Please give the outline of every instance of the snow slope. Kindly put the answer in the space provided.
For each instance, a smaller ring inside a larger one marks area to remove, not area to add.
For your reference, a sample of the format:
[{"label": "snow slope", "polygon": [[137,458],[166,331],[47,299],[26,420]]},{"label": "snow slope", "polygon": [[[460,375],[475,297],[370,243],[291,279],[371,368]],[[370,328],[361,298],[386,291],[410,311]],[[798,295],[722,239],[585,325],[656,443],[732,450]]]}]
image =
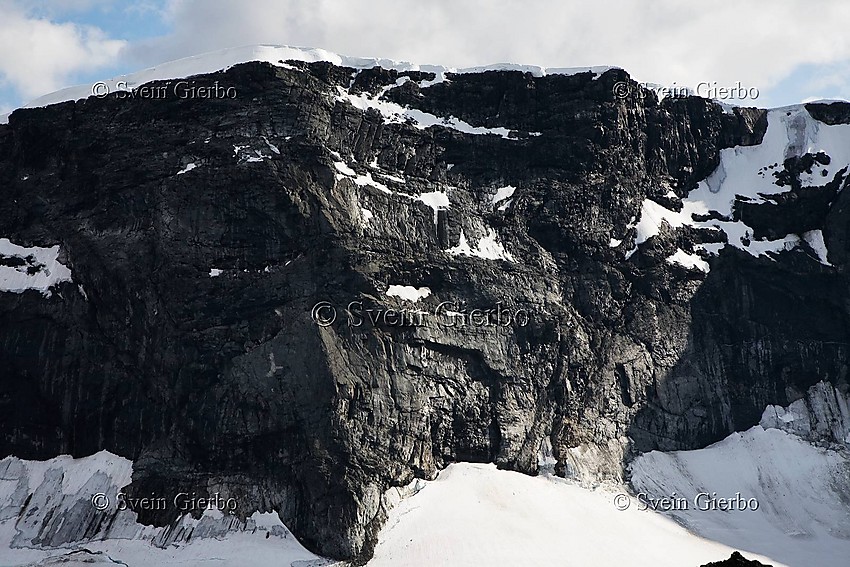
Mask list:
[{"label": "snow slope", "polygon": [[394,508],[381,534],[369,567],[427,566],[432,565],[475,566],[556,565],[560,567],[635,567],[696,566],[730,557],[732,548],[694,536],[673,521],[653,512],[633,510],[619,511],[614,504],[615,491],[585,489],[562,479],[549,476],[530,477],[519,473],[498,470],[494,465],[462,463],[449,466],[435,480]]},{"label": "snow slope", "polygon": [[[671,510],[666,514],[702,537],[751,553],[768,555],[775,561],[795,567],[846,567],[850,562],[850,462],[847,453],[820,448],[784,431],[756,426],[745,432],[732,434],[724,440],[701,450],[664,453],[654,451],[638,457],[631,465],[631,483],[636,493],[645,493],[651,501],[674,495],[690,501],[688,509]],[[701,493],[715,494],[719,497],[734,498],[737,492],[745,499],[756,498],[758,510],[699,510],[708,502],[704,499],[696,503],[692,500]]]},{"label": "snow slope", "polygon": [[[547,474],[531,477],[481,464],[454,464],[444,470],[437,479],[393,509],[379,539],[370,567],[397,565],[460,565],[667,566],[698,565],[727,558],[734,549],[772,566],[807,567],[846,567],[850,553],[850,451],[841,441],[848,433],[848,396],[828,383],[814,385],[804,398],[785,408],[769,406],[761,422],[773,428],[755,427],[698,451],[651,452],[638,457],[630,465],[631,487],[606,486],[592,490]],[[840,441],[828,448],[807,441]],[[792,430],[804,439],[779,429]]]},{"label": "snow slope", "polygon": [[[417,481],[413,495],[398,501],[381,533],[371,565],[462,565],[659,566],[699,565],[726,558],[737,548],[750,557],[777,566],[846,566],[850,551],[850,459],[846,450],[821,449],[787,432],[758,426],[702,450],[669,453],[651,452],[636,459],[631,466],[631,483],[640,500],[622,486],[610,485],[592,490],[547,474],[535,477],[498,469],[493,465],[462,463],[447,467],[434,482]],[[273,513],[255,513],[244,523],[212,509],[199,519],[183,516],[174,531],[138,525],[134,511],[116,511],[114,495],[132,479],[132,463],[105,451],[80,460],[62,456],[46,461],[26,461],[10,457],[0,460],[0,565],[61,565],[108,564],[119,561],[131,567],[155,565],[284,566],[304,567],[333,564],[305,550]],[[823,416],[844,415],[845,405],[823,386],[809,393],[809,423],[818,423]],[[698,510],[694,497],[702,493],[732,498],[737,492],[758,502],[757,510]],[[685,499],[691,505],[663,513],[646,509],[643,503],[671,496]],[[768,408],[765,415],[803,417],[803,408]],[[114,496],[106,512],[93,509],[92,496],[99,493]],[[99,513],[111,515],[92,534]]]},{"label": "snow slope", "polygon": [[[434,73],[437,77],[423,87],[443,81],[447,73],[479,73],[491,70],[513,70],[531,73],[536,76],[590,72],[597,76],[612,68],[607,66],[567,68],[547,68],[527,65],[501,64],[460,69],[434,65],[421,65],[378,58],[365,58],[344,56],[321,49],[274,45],[252,45],[219,50],[169,62],[134,73],[120,76],[104,81],[109,93],[122,89],[131,90],[150,81],[184,78],[195,75],[219,71],[240,63],[255,61],[265,62],[284,67],[283,61],[292,60],[308,62],[327,61],[339,66],[345,66],[357,69],[366,69],[378,66],[399,71],[420,71]],[[40,107],[61,102],[87,98],[92,95],[93,84],[84,84],[65,88],[38,98],[23,107],[28,108]],[[8,122],[8,115],[0,115],[0,123]]]},{"label": "snow slope", "polygon": [[[184,514],[175,530],[138,525],[135,511],[117,509],[117,493],[132,480],[132,462],[104,451],[85,458],[74,459],[66,455],[43,461],[30,461],[9,457],[0,460],[0,566],[41,565],[123,564],[132,567],[183,565],[228,567],[257,566],[317,566],[331,563],[305,550],[274,513],[255,513],[244,522],[215,510],[207,510],[199,520]],[[95,554],[73,553],[85,548]]]}]

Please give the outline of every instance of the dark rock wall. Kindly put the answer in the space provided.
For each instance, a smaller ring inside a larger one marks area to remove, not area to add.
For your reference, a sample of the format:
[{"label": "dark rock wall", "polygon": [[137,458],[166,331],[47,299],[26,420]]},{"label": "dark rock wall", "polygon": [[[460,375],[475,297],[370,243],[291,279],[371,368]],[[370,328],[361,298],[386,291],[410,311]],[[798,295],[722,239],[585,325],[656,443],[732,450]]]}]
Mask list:
[{"label": "dark rock wall", "polygon": [[[663,261],[681,243],[710,239],[695,229],[665,230],[627,261],[634,239],[633,223],[646,196],[675,209],[667,190],[683,196],[718,165],[720,148],[759,143],[766,127],[765,111],[742,108],[730,113],[699,97],[659,101],[637,88],[625,99],[614,98],[613,85],[630,79],[624,71],[536,78],[516,71],[450,76],[448,81],[420,89],[421,72],[397,87],[398,72],[379,69],[359,72],[326,64],[292,63],[296,70],[249,63],[196,80],[236,86],[235,100],[121,100],[114,96],[15,112],[0,134],[0,235],[20,245],[59,245],[75,282],[61,284],[49,299],[34,291],[0,294],[0,454],[31,458],[109,450],[135,460],[133,492],[224,491],[240,501],[240,513],[274,509],[307,546],[331,557],[367,556],[384,515],[381,493],[416,476],[430,477],[452,460],[493,461],[508,468],[535,474],[540,443],[549,438],[561,473],[577,468],[571,447],[598,447],[607,460],[596,472],[616,475],[632,450],[696,448],[757,423],[766,404],[786,404],[818,380],[845,381],[847,368],[846,193],[839,191],[843,178],[809,208],[807,225],[824,227],[835,268],[824,267],[799,250],[760,260],[727,247],[707,276]],[[388,86],[384,98],[443,117],[454,116],[475,126],[513,129],[512,139],[392,122],[336,98],[340,91],[375,94]],[[527,324],[454,324],[432,313],[445,300],[461,307],[527,312]],[[474,246],[491,228],[515,261],[449,255],[462,235]],[[420,309],[431,315],[401,322],[385,318],[356,325],[344,308],[353,301],[360,313]],[[384,294],[389,284],[429,287],[433,294],[414,305]],[[388,186],[391,195],[337,173],[336,160]],[[451,205],[438,213],[412,197],[432,191],[446,191]],[[337,307],[337,321],[319,326],[310,313],[320,300]],[[497,187],[518,187],[506,211],[490,204]],[[159,524],[173,520],[174,510],[142,517]],[[365,223],[361,206],[374,215]]]}]

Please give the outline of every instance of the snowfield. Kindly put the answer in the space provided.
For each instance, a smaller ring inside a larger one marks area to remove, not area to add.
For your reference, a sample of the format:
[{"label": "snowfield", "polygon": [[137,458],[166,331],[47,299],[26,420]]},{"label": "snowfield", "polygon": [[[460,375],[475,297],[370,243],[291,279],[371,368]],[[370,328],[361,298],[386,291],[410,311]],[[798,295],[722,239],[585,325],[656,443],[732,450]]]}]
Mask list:
[{"label": "snowfield", "polygon": [[733,434],[721,442],[700,450],[666,453],[652,452],[639,457],[631,466],[632,484],[638,493],[645,493],[653,500],[676,494],[690,499],[701,493],[717,493],[718,497],[734,498],[737,492],[745,499],[755,498],[760,503],[756,511],[702,511],[695,505],[686,510],[671,510],[667,515],[701,536],[743,551],[745,555],[762,554],[771,557],[773,563],[794,566],[842,567],[850,564],[850,460],[847,452],[820,448],[783,431],[756,426],[746,432]]},{"label": "snowfield", "polygon": [[666,567],[696,566],[730,557],[733,548],[695,536],[673,521],[656,513],[634,509],[621,511],[614,505],[617,488],[590,490],[559,478],[548,476],[530,477],[519,473],[498,470],[495,465],[462,463],[449,466],[437,479],[393,509],[368,567],[453,565],[458,566],[478,566],[555,565],[563,567]]},{"label": "snowfield", "polygon": [[[782,430],[756,427],[701,450],[644,454],[631,464],[633,490],[616,484],[592,489],[545,473],[535,477],[498,469],[492,464],[459,463],[448,466],[435,481],[417,481],[411,497],[390,499],[396,502],[380,535],[370,567],[454,565],[549,565],[585,567],[669,567],[695,566],[727,558],[734,550],[777,567],[846,567],[850,551],[850,459],[845,447],[822,448]],[[92,494],[113,494],[132,479],[132,463],[105,451],[80,460],[64,456],[41,462],[7,458],[0,461],[0,555],[3,565],[76,565],[121,562],[131,567],[156,565],[277,566],[314,566],[335,564],[306,551],[273,513],[255,513],[245,525],[212,510],[199,519],[180,519],[193,537],[163,541],[163,530],[136,524],[133,511],[118,512],[108,528],[91,539],[83,537],[92,515]],[[737,493],[756,505],[731,510],[703,509],[720,498],[734,498]],[[765,415],[794,415],[803,420],[804,410],[796,406],[784,414],[780,408],[767,408]],[[660,513],[664,499],[676,498],[679,505]],[[37,537],[54,547],[36,546]],[[830,410],[816,403],[820,416]],[[92,553],[72,553],[84,548]]]}]

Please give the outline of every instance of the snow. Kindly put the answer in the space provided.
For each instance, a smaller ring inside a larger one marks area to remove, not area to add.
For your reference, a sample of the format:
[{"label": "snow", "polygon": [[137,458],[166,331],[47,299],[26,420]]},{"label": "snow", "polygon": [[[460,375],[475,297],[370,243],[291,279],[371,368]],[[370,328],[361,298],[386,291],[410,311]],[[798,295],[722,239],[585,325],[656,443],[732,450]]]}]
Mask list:
[{"label": "snow", "polygon": [[211,268],[209,272],[209,277],[216,277],[220,276],[223,272],[223,270],[215,268]]},{"label": "snow", "polygon": [[261,138],[263,139],[263,140],[271,151],[278,155],[281,153],[278,147],[270,142],[265,136]]},{"label": "snow", "polygon": [[361,207],[360,206],[360,210],[363,223],[364,226],[368,224],[373,217],[374,216],[372,212],[368,209]]},{"label": "snow", "polygon": [[37,247],[26,247],[13,244],[8,238],[0,238],[0,260],[5,259],[19,265],[0,265],[0,292],[22,293],[27,290],[34,290],[39,291],[46,297],[50,297],[52,293],[50,288],[62,282],[72,282],[72,275],[70,269],[59,262],[58,257],[60,248],[58,244],[49,248]]},{"label": "snow", "polygon": [[[132,481],[132,462],[102,450],[94,455],[77,459],[64,455],[45,461],[28,461],[8,456],[0,462],[0,565],[31,565],[43,561],[43,565],[109,565],[122,564],[133,567],[196,565],[203,566],[239,567],[246,565],[265,567],[284,565],[328,565],[333,564],[306,550],[283,525],[275,512],[255,513],[245,522],[216,510],[207,510],[197,521],[187,514],[177,520],[177,528],[157,528],[136,523],[136,513],[130,510],[117,510],[117,493]],[[96,494],[111,498],[104,511],[93,509]],[[103,522],[97,515],[104,514]]]},{"label": "snow", "polygon": [[[371,186],[386,194],[398,196],[418,201],[428,206],[433,210],[435,227],[438,221],[438,211],[448,209],[450,205],[448,194],[444,191],[433,191],[417,195],[413,195],[393,190],[373,178],[371,173],[359,174],[342,161],[335,161],[334,166],[337,171],[336,177],[337,181],[348,177],[358,186]],[[373,216],[371,212],[361,208],[361,212],[366,211],[363,215],[364,224],[368,222]],[[395,181],[399,179],[385,174],[377,173]],[[331,152],[338,158],[338,154]]]},{"label": "snow", "polygon": [[[400,184],[404,184],[408,181],[402,177],[394,175],[389,173],[383,172],[378,171],[377,174],[387,179],[395,182]],[[380,168],[377,163],[377,158],[370,166],[376,169]]]},{"label": "snow", "polygon": [[650,199],[645,199],[642,204],[640,218],[636,226],[637,233],[636,244],[641,244],[653,237],[659,234],[662,221],[666,221],[672,228],[677,228],[692,223],[690,216],[684,210],[680,212],[672,211],[655,202]]},{"label": "snow", "polygon": [[[419,71],[433,73],[437,76],[430,84],[444,81],[447,73],[478,73],[494,70],[529,72],[535,76],[556,75],[569,75],[587,72],[594,73],[594,79],[611,68],[604,66],[565,68],[549,68],[523,65],[501,64],[482,67],[456,68],[432,65],[423,65],[380,58],[355,57],[345,56],[321,49],[276,45],[249,45],[214,51],[161,64],[141,71],[104,81],[111,92],[115,92],[123,85],[124,89],[131,90],[150,81],[182,78],[226,69],[240,63],[252,61],[266,62],[279,67],[293,68],[282,61],[291,60],[309,62],[327,61],[336,65],[360,69],[369,69],[377,66],[402,72]],[[45,106],[59,102],[88,98],[92,93],[92,83],[65,88],[38,98],[25,106],[29,108]],[[0,123],[8,121],[8,114],[0,117]]]},{"label": "snow", "polygon": [[722,242],[715,243],[700,243],[693,246],[697,250],[703,251],[709,255],[716,256],[718,255],[720,250],[724,248],[726,244]]},{"label": "snow", "polygon": [[426,193],[424,193],[418,196],[418,200],[431,207],[434,212],[434,224],[437,225],[438,219],[438,211],[449,209],[450,203],[448,196],[445,192],[437,191]]},{"label": "snow", "polygon": [[818,229],[806,232],[802,236],[803,240],[807,242],[814,252],[821,263],[828,266],[833,266],[828,260],[828,252],[824,240],[822,231]]},{"label": "snow", "polygon": [[396,193],[385,185],[375,180],[369,171],[365,174],[357,174],[356,172],[343,162],[339,161],[333,163],[338,172],[337,176],[337,180],[347,177],[351,178],[354,183],[358,186],[370,186],[375,188],[384,193],[392,195]]},{"label": "snow", "polygon": [[[719,166],[682,200],[683,207],[680,212],[672,211],[649,199],[644,200],[637,228],[636,244],[640,245],[658,234],[664,220],[673,228],[687,225],[724,231],[728,238],[728,244],[756,256],[793,249],[801,244],[800,236],[791,234],[775,240],[754,240],[753,229],[742,222],[712,220],[701,222],[694,221],[692,215],[703,215],[712,210],[731,220],[736,195],[755,203],[768,202],[765,197],[787,192],[790,188],[777,186],[772,172],[780,170],[781,164],[786,158],[824,151],[831,159],[830,166],[814,166],[812,174],[801,174],[803,186],[822,184],[831,179],[835,172],[850,164],[850,146],[846,142],[850,137],[850,125],[827,125],[812,118],[804,106],[793,106],[768,111],[768,127],[761,144],[754,146],[738,146],[721,150]],[[820,262],[828,265],[826,248],[821,231],[812,231],[801,236],[811,246]],[[722,246],[713,248],[712,253],[718,253]],[[828,177],[821,176],[821,170],[827,170]]]},{"label": "snow", "polygon": [[612,504],[614,489],[589,490],[562,479],[546,475],[535,477],[498,469],[492,464],[457,463],[443,470],[435,481],[428,482],[414,495],[402,501],[390,511],[388,521],[380,532],[374,556],[368,567],[442,565],[478,565],[501,566],[528,565],[556,565],[566,567],[677,567],[702,564],[728,558],[733,549],[696,537],[674,522],[656,513],[634,510],[620,511]]},{"label": "snow", "polygon": [[512,255],[506,251],[502,243],[498,241],[497,233],[492,229],[488,227],[485,236],[481,237],[475,248],[471,247],[462,228],[458,245],[447,250],[447,254],[456,255],[472,256],[490,260],[501,260],[515,261]]},{"label": "snow", "polygon": [[386,295],[390,297],[397,297],[412,302],[416,302],[431,295],[431,290],[427,287],[416,288],[412,286],[402,285],[389,285]]},{"label": "snow", "polygon": [[181,170],[176,175],[180,175],[188,172],[196,168],[196,164],[194,163],[189,163]]},{"label": "snow", "polygon": [[[499,188],[496,193],[492,198],[491,202],[494,206],[500,202],[513,196],[516,189],[517,188],[513,186],[509,185],[504,187]],[[501,208],[498,210],[502,210]]]},{"label": "snow", "polygon": [[[638,457],[631,465],[631,481],[635,491],[656,499],[673,495],[684,497],[691,503],[689,509],[671,511],[666,513],[700,536],[752,553],[763,554],[772,558],[768,563],[782,563],[795,566],[844,567],[850,554],[850,463],[846,454],[817,447],[783,431],[756,426],[745,432],[733,434],[720,442],[700,450],[665,453],[654,451]],[[716,493],[717,497],[734,498],[737,492],[745,499],[755,498],[758,504],[757,510],[699,510],[692,499],[701,493]]]},{"label": "snow", "polygon": [[340,161],[336,161],[338,162],[334,162],[334,166],[341,175],[344,176],[356,177],[357,173],[346,164]]},{"label": "snow", "polygon": [[513,140],[518,139],[509,137],[510,130],[502,127],[490,128],[473,126],[453,116],[442,118],[413,108],[405,107],[393,102],[382,100],[382,96],[386,92],[387,88],[374,97],[366,93],[351,94],[342,87],[337,87],[338,93],[337,100],[347,102],[361,110],[373,109],[379,111],[387,123],[413,123],[416,128],[423,129],[433,126],[440,126],[457,130],[464,133],[479,135],[491,134],[500,136],[504,138]]},{"label": "snow", "polygon": [[479,240],[477,248],[479,256],[486,259],[501,259],[514,261],[514,258],[505,250],[503,245],[498,240],[495,230],[489,227],[487,234]]},{"label": "snow", "polygon": [[[518,71],[540,77],[548,75],[570,75],[588,72],[594,73],[594,79],[613,67],[602,66],[565,68],[549,68],[525,65],[499,64],[480,67],[456,68],[434,65],[423,65],[381,58],[353,57],[338,54],[321,49],[278,45],[248,45],[209,52],[164,63],[144,70],[103,81],[109,93],[121,90],[132,90],[148,82],[182,78],[224,70],[238,64],[253,61],[265,62],[283,68],[294,69],[283,61],[291,60],[307,62],[327,61],[336,65],[360,69],[370,69],[377,66],[402,72],[419,71],[435,74],[435,80],[419,83],[425,87],[445,81],[447,73],[480,73],[493,70]],[[92,95],[93,85],[88,83],[62,89],[38,98],[25,105],[26,108],[42,107],[60,102],[84,99]],[[8,122],[8,114],[0,115],[0,123]]]},{"label": "snow", "polygon": [[694,269],[698,269],[708,274],[710,268],[708,263],[697,255],[687,253],[680,248],[678,248],[674,254],[666,259],[667,262],[671,264],[677,264],[686,268]]},{"label": "snow", "polygon": [[367,172],[366,174],[362,175],[357,175],[353,180],[356,185],[361,186],[371,186],[386,194],[391,194],[395,193],[385,185],[377,181],[372,177],[371,173]]},{"label": "snow", "polygon": [[[242,163],[246,162],[249,163],[261,162],[273,156],[265,155],[260,151],[248,145],[234,145],[234,156]],[[269,149],[273,151],[276,150],[279,155],[279,150],[275,147],[269,144]]]}]

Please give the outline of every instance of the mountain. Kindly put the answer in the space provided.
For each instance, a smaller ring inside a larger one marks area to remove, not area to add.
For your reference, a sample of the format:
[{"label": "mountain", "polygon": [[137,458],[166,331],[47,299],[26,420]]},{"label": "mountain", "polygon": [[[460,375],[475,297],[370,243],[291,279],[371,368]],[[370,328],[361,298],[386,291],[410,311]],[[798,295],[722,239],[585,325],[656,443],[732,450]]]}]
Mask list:
[{"label": "mountain", "polygon": [[[846,462],[848,315],[848,166],[850,162],[850,103],[811,104],[772,110],[730,107],[698,97],[658,98],[617,68],[553,69],[513,66],[458,70],[338,56],[321,51],[261,46],[191,58],[97,85],[66,90],[11,114],[0,130],[0,456],[12,456],[5,465],[66,455],[81,458],[109,451],[125,476],[101,478],[95,485],[164,504],[135,507],[148,536],[166,546],[193,536],[182,522],[204,522],[202,509],[187,518],[172,499],[177,493],[235,501],[234,515],[205,520],[245,531],[254,515],[275,512],[306,549],[324,557],[365,561],[372,555],[398,488],[431,479],[451,463],[484,463],[533,476],[546,468],[582,484],[632,482],[636,491],[654,486],[634,482],[636,470],[654,470],[662,455],[699,450],[757,425],[828,451],[828,462]],[[105,511],[79,508],[80,521],[65,526],[32,510],[32,544],[55,546],[98,539],[126,521],[113,498]],[[37,484],[20,477],[10,493],[22,515]],[[836,490],[845,495],[850,480],[839,475]],[[685,483],[669,470],[659,478]]]}]

